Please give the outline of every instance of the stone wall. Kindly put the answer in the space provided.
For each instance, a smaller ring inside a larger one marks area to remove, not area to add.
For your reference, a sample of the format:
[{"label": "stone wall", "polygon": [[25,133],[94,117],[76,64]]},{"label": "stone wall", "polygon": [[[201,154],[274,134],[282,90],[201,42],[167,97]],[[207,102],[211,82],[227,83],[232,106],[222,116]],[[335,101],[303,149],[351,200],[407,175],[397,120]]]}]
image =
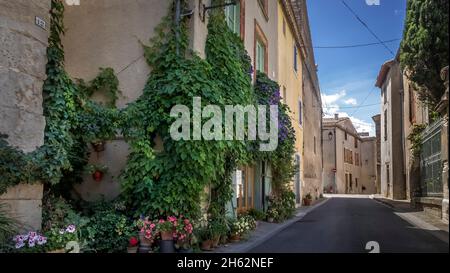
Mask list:
[{"label": "stone wall", "polygon": [[[49,23],[50,0],[0,0],[0,117],[0,132],[9,135],[8,142],[12,145],[26,152],[31,152],[43,144],[44,138],[45,120],[43,116],[42,99],[42,92],[43,82],[46,78],[45,67],[47,62],[46,53]],[[34,185],[20,185],[10,189],[6,194],[0,196],[0,202],[6,203],[11,210],[11,215],[20,219],[25,225],[27,229],[39,229],[41,224],[41,208],[43,187],[39,184]],[[36,25],[36,16],[46,22],[46,29],[42,28]]]},{"label": "stone wall", "polygon": [[441,146],[441,157],[443,168],[442,176],[443,188],[442,214],[442,219],[448,223],[449,219],[449,172],[448,151],[449,129],[448,125],[449,119],[449,67],[447,67],[442,70],[442,78],[445,83],[445,87],[446,91],[437,109],[440,113],[442,117]]}]

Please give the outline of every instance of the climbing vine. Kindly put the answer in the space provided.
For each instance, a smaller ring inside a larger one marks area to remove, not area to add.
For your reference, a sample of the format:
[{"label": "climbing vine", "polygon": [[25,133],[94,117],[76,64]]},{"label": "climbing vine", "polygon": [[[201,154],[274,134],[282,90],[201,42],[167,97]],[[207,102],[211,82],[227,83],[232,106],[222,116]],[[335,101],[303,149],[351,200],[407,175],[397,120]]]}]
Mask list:
[{"label": "climbing vine", "polygon": [[94,92],[102,90],[111,94],[112,99],[110,108],[117,97],[118,82],[112,69],[103,69],[98,77],[88,85],[83,83],[79,86],[69,77],[64,67],[64,50],[61,38],[64,33],[63,17],[64,13],[64,4],[59,0],[52,0],[50,14],[50,33],[48,41],[47,56],[48,60],[46,70],[47,77],[43,86],[43,105],[46,122],[44,137],[44,145],[31,153],[26,154],[15,148],[9,146],[6,140],[7,136],[3,134],[0,140],[0,153],[2,160],[0,164],[0,194],[5,192],[7,188],[22,183],[33,183],[39,181],[46,183],[50,186],[68,190],[73,183],[82,181],[82,170],[87,163],[89,154],[87,142],[96,139],[109,139],[113,137],[120,122],[120,115],[118,111],[112,108],[106,109],[98,103],[93,102],[89,98]]},{"label": "climbing vine", "polygon": [[418,158],[420,155],[422,147],[422,134],[425,129],[427,125],[423,124],[418,124],[414,125],[412,130],[409,136],[408,135],[408,139],[411,143],[411,154],[414,158]]},{"label": "climbing vine", "polygon": [[[213,69],[206,61],[201,59],[194,53],[188,50],[187,21],[183,20],[178,25],[171,16],[167,16],[157,29],[158,35],[151,41],[151,45],[145,47],[146,59],[152,70],[142,96],[126,110],[124,134],[132,149],[127,165],[122,176],[123,196],[129,205],[137,215],[142,214],[152,215],[156,217],[168,215],[184,215],[195,219],[200,213],[201,193],[209,183],[224,172],[224,157],[221,156],[225,147],[225,143],[213,141],[176,141],[171,138],[170,127],[176,119],[170,116],[172,107],[176,105],[192,105],[194,97],[202,97],[202,105],[221,105],[221,93],[215,81],[211,80]],[[164,148],[156,153],[151,147],[155,147],[157,138],[161,139]]]}]

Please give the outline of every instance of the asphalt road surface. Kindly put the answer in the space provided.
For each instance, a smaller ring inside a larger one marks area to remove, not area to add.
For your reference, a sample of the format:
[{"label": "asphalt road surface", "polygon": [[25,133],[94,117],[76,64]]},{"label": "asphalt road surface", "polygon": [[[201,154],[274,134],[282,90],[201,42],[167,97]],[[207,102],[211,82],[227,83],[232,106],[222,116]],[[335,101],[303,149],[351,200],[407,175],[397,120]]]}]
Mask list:
[{"label": "asphalt road surface", "polygon": [[353,198],[333,198],[297,222],[285,229],[275,236],[250,251],[252,253],[367,253],[371,250],[366,250],[367,242],[378,242],[380,253],[449,253],[449,245],[429,233],[438,231],[426,231],[416,227],[394,214],[392,209],[368,198],[361,199]]}]

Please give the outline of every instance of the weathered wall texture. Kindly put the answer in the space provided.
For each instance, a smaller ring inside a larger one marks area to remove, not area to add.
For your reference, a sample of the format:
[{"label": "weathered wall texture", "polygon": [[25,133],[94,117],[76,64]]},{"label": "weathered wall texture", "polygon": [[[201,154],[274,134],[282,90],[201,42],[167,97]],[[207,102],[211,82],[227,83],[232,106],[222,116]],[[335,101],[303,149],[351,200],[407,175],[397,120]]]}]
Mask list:
[{"label": "weathered wall texture", "polygon": [[[95,1],[82,1],[80,6],[66,6],[65,24],[67,28],[66,35],[63,40],[66,53],[66,69],[72,78],[79,78],[89,81],[97,75],[100,67],[112,67],[115,71],[120,83],[119,87],[123,95],[119,98],[117,106],[121,108],[136,100],[142,93],[149,75],[150,69],[144,58],[143,48],[141,43],[148,44],[150,38],[155,35],[154,28],[159,25],[163,17],[168,14],[171,1],[149,0],[126,1],[120,0],[97,0]],[[120,194],[120,185],[118,181],[118,177],[125,165],[128,153],[128,146],[121,138],[106,144],[106,151],[99,153],[93,152],[89,162],[102,164],[109,167],[109,171],[101,183],[94,181],[90,176],[86,176],[83,183],[75,187],[77,195],[89,201],[97,200],[103,195],[108,199],[114,198]],[[207,21],[200,21],[199,1],[189,0],[189,8],[194,10],[190,20],[190,42],[191,48],[203,57],[207,31]],[[204,4],[209,5],[210,0],[203,0]]]},{"label": "weathered wall texture", "polygon": [[377,194],[381,194],[381,115],[377,115],[372,118],[375,124],[376,132],[376,150],[377,148],[376,157],[376,172],[377,176],[376,181],[376,192]]},{"label": "weathered wall texture", "polygon": [[[406,198],[406,185],[404,176],[403,161],[404,155],[403,151],[404,147],[403,139],[402,112],[402,100],[401,95],[403,87],[402,78],[398,61],[391,61],[385,78],[380,86],[382,90],[382,101],[381,124],[382,131],[381,144],[381,194],[386,197],[401,200]],[[387,123],[385,127],[385,120]],[[387,127],[387,133],[385,129]]]},{"label": "weathered wall texture", "polygon": [[[150,68],[146,62],[141,42],[146,44],[154,34],[154,28],[160,23],[162,18],[167,15],[170,1],[150,0],[125,1],[119,0],[98,0],[94,1],[82,1],[80,6],[66,6],[65,23],[67,30],[63,40],[66,56],[66,69],[72,78],[78,78],[90,81],[98,75],[100,67],[110,67],[114,69],[120,83],[119,87],[122,93],[117,103],[117,107],[125,107],[129,103],[135,101],[142,93],[150,72]],[[120,185],[118,181],[118,177],[125,165],[128,152],[128,145],[120,139],[106,144],[106,151],[99,153],[93,152],[89,162],[103,164],[109,167],[109,171],[101,183],[95,182],[90,176],[86,176],[83,183],[75,187],[77,194],[86,200],[91,201],[97,200],[103,195],[108,199],[115,198],[120,192]]]},{"label": "weathered wall texture", "polygon": [[366,189],[361,188],[361,193],[366,194],[376,194],[377,192],[376,186],[377,180],[377,175],[376,150],[377,152],[376,138],[363,138],[361,144],[361,165],[362,163],[361,170],[361,187],[364,187]]},{"label": "weathered wall texture", "polygon": [[407,78],[405,74],[403,77],[403,88],[404,92],[403,105],[403,121],[404,125],[405,147],[404,151],[405,153],[405,159],[404,163],[406,183],[406,199],[410,200],[413,198],[416,191],[420,186],[420,159],[413,156],[411,152],[412,144],[408,139],[413,129],[414,125],[427,124],[428,122],[428,108],[420,102],[417,95],[414,91],[412,85]]},{"label": "weathered wall texture", "polygon": [[321,93],[317,73],[317,69],[311,35],[306,0],[298,0],[296,1],[290,1],[292,5],[299,9],[300,15],[297,20],[301,27],[301,36],[304,43],[304,48],[305,54],[302,59],[303,83],[302,89],[303,95],[303,105],[304,119],[303,126],[304,130],[303,135],[304,148],[303,153],[303,167],[304,193],[312,192],[313,198],[318,198],[323,192],[323,181],[322,177],[324,169],[323,170],[322,147],[323,143],[322,130],[322,108]]},{"label": "weathered wall texture", "polygon": [[[18,0],[14,1],[0,0],[0,117],[0,133],[9,134],[8,143],[26,152],[31,152],[43,144],[44,136],[45,120],[43,116],[42,99],[42,92],[43,82],[46,78],[45,69],[47,61],[46,54],[49,20],[50,1],[40,0]],[[18,217],[28,228],[39,229],[41,224],[42,185],[20,185],[11,189],[5,194],[0,197],[0,202],[4,202],[10,207],[12,215]],[[47,30],[38,27],[35,23],[36,15],[47,22]]]},{"label": "weathered wall texture", "polygon": [[[296,153],[300,158],[300,184],[303,176],[303,110],[299,105],[303,102],[302,85],[302,70],[300,50],[298,49],[296,59],[297,68],[295,70],[294,55],[294,47],[298,47],[294,35],[293,31],[288,23],[288,19],[284,12],[280,3],[278,3],[278,31],[278,54],[279,72],[278,82],[280,86],[280,92],[283,99],[284,103],[288,105],[291,111],[290,116],[296,135],[296,140],[295,145]],[[296,187],[301,185],[297,185],[294,178],[293,184],[294,192],[297,192]],[[302,193],[300,189],[299,192],[300,196],[298,196],[297,201],[301,202]],[[302,120],[300,122],[300,116],[302,115]]]}]

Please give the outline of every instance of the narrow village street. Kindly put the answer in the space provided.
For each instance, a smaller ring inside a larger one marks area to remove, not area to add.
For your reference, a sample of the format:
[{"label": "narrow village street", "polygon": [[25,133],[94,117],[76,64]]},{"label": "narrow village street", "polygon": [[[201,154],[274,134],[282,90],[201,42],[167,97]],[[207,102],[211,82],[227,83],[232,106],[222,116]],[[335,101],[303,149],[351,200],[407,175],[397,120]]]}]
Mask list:
[{"label": "narrow village street", "polygon": [[440,231],[427,231],[416,227],[395,214],[392,208],[369,198],[348,198],[332,198],[324,204],[264,243],[251,250],[250,253],[367,253],[371,251],[366,249],[367,242],[374,241],[380,244],[380,253],[444,253],[449,251],[448,245],[430,233]]}]

